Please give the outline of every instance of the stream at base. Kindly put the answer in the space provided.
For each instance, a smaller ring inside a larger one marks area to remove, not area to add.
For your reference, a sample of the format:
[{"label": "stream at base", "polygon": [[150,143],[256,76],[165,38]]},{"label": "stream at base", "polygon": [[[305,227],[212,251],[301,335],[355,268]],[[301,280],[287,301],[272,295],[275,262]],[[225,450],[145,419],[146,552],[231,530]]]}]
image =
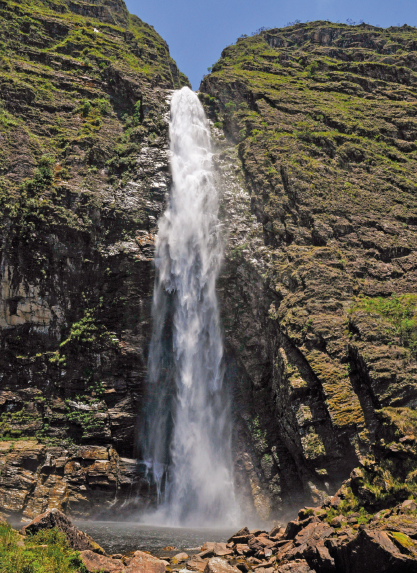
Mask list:
[{"label": "stream at base", "polygon": [[[205,541],[225,542],[236,531],[229,529],[197,529],[151,526],[129,522],[75,521],[74,525],[89,535],[109,554],[122,553],[137,550],[148,551],[157,556],[172,555],[185,550],[190,554],[199,552],[201,546]],[[174,546],[176,551],[162,551],[166,546]]]}]

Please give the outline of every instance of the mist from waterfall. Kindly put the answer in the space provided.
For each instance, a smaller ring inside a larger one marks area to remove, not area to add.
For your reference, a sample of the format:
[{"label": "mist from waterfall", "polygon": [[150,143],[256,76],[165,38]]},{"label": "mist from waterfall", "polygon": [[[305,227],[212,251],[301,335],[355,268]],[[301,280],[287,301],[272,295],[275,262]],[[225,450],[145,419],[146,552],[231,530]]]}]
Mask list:
[{"label": "mist from waterfall", "polygon": [[174,93],[171,103],[170,134],[171,165],[173,181],[169,205],[159,221],[155,256],[156,274],[153,304],[153,330],[148,365],[148,400],[146,410],[146,427],[142,444],[143,457],[158,487],[158,507],[152,518],[153,522],[168,525],[209,526],[234,524],[237,519],[232,470],[230,397],[223,379],[223,346],[215,286],[223,256],[218,215],[219,200],[213,176],[210,129],[197,94],[185,87]]}]

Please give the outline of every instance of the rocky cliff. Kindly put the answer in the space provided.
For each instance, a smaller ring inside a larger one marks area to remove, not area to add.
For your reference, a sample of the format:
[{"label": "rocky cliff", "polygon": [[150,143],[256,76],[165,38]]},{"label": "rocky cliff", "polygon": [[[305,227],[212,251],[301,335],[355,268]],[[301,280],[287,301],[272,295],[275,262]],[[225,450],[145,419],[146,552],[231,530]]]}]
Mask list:
[{"label": "rocky cliff", "polygon": [[[261,32],[228,47],[201,85],[200,96],[212,121],[216,147],[214,159],[222,192],[222,214],[227,237],[227,258],[219,285],[226,345],[226,377],[234,392],[234,432],[235,478],[248,514],[268,521],[305,503],[321,504],[360,463],[362,467],[354,494],[374,507],[414,493],[416,405],[416,193],[417,31],[407,27],[387,29],[320,22]],[[152,28],[127,12],[123,1],[0,0],[0,117],[1,287],[0,312],[0,511],[9,516],[32,517],[54,506],[77,516],[115,515],[152,503],[155,493],[145,465],[137,462],[134,437],[144,391],[153,281],[153,248],[156,225],[170,185],[167,124],[169,93],[188,82],[170,57],[167,45]]]},{"label": "rocky cliff", "polygon": [[[417,31],[409,27],[382,29],[367,25],[353,26],[319,22],[263,31],[251,37],[243,37],[227,49],[202,83],[199,94],[217,128],[224,130],[231,147],[220,155],[219,171],[229,162],[241,161],[241,192],[235,204],[257,219],[243,218],[232,204],[230,211],[238,219],[230,231],[228,260],[223,280],[223,316],[227,341],[236,373],[237,411],[236,466],[256,474],[251,483],[258,512],[267,517],[273,509],[287,508],[307,498],[314,504],[327,498],[358,463],[376,469],[367,477],[374,496],[391,497],[398,484],[406,481],[412,491],[416,459],[403,448],[408,443],[413,449],[417,390],[416,197]],[[252,458],[248,459],[248,444],[252,444]]]},{"label": "rocky cliff", "polygon": [[189,84],[169,55],[168,46],[150,26],[128,13],[122,0],[107,0],[98,2],[54,1],[0,1],[1,58],[0,63],[0,123],[1,151],[0,171],[1,235],[0,366],[0,417],[1,445],[0,506],[4,514],[32,516],[49,506],[84,515],[97,513],[97,497],[102,509],[119,507],[128,497],[138,501],[144,487],[144,499],[152,498],[145,469],[134,460],[134,432],[143,392],[153,281],[152,260],[156,221],[162,209],[170,179],[167,156],[167,96],[170,90]]}]

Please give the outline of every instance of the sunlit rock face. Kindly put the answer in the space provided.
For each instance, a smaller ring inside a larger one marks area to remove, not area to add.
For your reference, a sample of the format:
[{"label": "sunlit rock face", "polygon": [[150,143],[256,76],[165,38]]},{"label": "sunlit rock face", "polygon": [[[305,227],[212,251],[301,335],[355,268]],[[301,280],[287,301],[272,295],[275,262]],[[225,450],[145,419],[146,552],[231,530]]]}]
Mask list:
[{"label": "sunlit rock face", "polygon": [[[231,45],[202,84],[199,97],[211,122],[213,163],[225,257],[216,285],[223,345],[223,379],[231,392],[231,448],[235,490],[242,513],[253,521],[270,520],[302,505],[316,505],[333,493],[359,462],[375,464],[385,479],[392,468],[401,468],[401,484],[414,484],[414,411],[416,404],[416,303],[415,100],[415,31],[408,27],[385,29],[318,23],[267,31]],[[0,342],[0,449],[0,512],[30,517],[52,506],[79,516],[94,516],[98,510],[113,516],[138,515],[156,506],[160,492],[146,465],[138,462],[152,325],[151,315],[157,223],[167,208],[172,179],[169,161],[169,95],[188,83],[169,56],[166,44],[150,26],[127,14],[123,3],[107,2],[45,4],[41,11],[27,2],[4,2],[0,10],[5,56],[0,72],[1,121],[0,208],[1,259]]]},{"label": "sunlit rock face", "polygon": [[[170,57],[166,44],[149,25],[128,14],[124,2],[73,2],[36,6],[24,1],[16,7],[7,1],[1,8],[2,37],[15,70],[0,69],[2,116],[0,131],[2,150],[1,185],[0,414],[0,431],[3,438],[0,485],[3,491],[0,511],[10,515],[32,515],[41,508],[58,506],[75,515],[92,516],[103,510],[117,512],[129,498],[136,509],[151,502],[156,494],[134,457],[135,429],[143,393],[150,333],[150,314],[154,276],[152,268],[156,223],[164,209],[165,196],[169,188],[167,97],[171,90],[188,84]],[[107,459],[86,459],[80,447],[105,448]],[[93,52],[98,56],[86,62],[83,54]],[[8,33],[8,26],[20,31],[18,36]]]},{"label": "sunlit rock face", "polygon": [[[411,418],[416,401],[415,307],[416,251],[414,113],[415,30],[409,27],[382,29],[364,25],[354,27],[321,22],[268,30],[228,47],[200,87],[201,97],[214,124],[223,129],[231,145],[224,144],[218,160],[219,172],[229,171],[236,197],[226,199],[224,215],[233,221],[220,291],[226,344],[237,363],[235,368],[240,405],[237,409],[243,453],[236,452],[238,464],[249,476],[255,469],[261,506],[287,508],[301,503],[316,504],[327,497],[358,463],[377,459],[388,472],[400,464],[400,456],[379,441],[388,427],[397,429],[397,435],[406,441],[405,426],[399,430],[401,417]],[[236,154],[244,176],[226,164],[236,165]],[[254,453],[251,458],[248,443],[253,445]],[[394,43],[408,51],[406,56]]]}]

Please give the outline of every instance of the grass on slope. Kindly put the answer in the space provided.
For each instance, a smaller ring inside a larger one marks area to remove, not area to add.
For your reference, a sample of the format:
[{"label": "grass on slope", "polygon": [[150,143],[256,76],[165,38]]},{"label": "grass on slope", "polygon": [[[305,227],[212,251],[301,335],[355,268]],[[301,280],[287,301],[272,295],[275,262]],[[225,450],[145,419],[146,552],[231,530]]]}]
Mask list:
[{"label": "grass on slope", "polygon": [[43,530],[32,536],[25,538],[21,536],[8,525],[0,523],[0,573],[85,573],[86,570],[77,552],[73,551],[69,546],[65,535],[56,529]]}]

